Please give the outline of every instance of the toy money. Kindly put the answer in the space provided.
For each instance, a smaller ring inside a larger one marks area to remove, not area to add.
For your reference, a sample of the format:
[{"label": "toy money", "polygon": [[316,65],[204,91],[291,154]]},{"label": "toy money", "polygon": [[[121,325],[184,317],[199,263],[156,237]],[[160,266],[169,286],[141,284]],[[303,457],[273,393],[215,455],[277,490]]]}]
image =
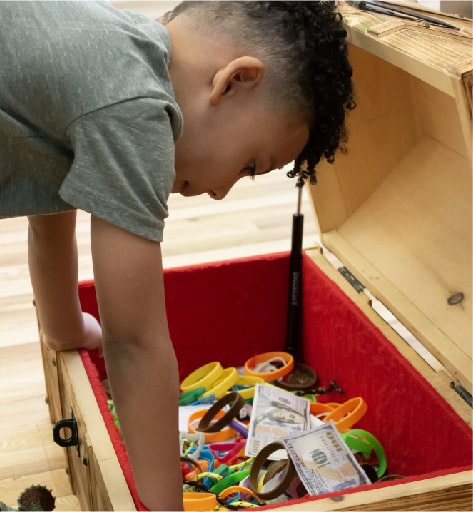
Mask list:
[{"label": "toy money", "polygon": [[[262,448],[273,442],[304,431],[311,427],[310,410],[310,401],[302,397],[298,397],[293,394],[276,387],[258,384],[255,388],[255,392],[245,453],[248,457],[255,457]],[[269,458],[276,459],[287,456],[283,450],[278,450]]]},{"label": "toy money", "polygon": [[292,460],[299,477],[310,495],[318,495],[370,483],[368,478],[351,451],[342,439],[332,421],[292,436],[283,440],[286,449]]}]

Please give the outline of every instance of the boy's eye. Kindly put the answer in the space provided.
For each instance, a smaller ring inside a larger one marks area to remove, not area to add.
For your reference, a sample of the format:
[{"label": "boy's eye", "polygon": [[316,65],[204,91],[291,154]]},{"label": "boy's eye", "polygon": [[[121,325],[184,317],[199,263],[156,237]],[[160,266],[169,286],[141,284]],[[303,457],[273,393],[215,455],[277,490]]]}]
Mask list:
[{"label": "boy's eye", "polygon": [[242,171],[243,174],[250,176],[251,179],[254,179],[256,174],[256,166],[255,162],[252,162],[252,163],[246,166]]}]

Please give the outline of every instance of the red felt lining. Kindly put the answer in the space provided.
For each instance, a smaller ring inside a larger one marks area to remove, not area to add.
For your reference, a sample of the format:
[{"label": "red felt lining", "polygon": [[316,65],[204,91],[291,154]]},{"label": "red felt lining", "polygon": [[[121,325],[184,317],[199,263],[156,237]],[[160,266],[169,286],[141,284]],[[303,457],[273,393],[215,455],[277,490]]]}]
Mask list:
[{"label": "red felt lining", "polygon": [[[334,377],[345,391],[345,395],[329,394],[320,401],[341,401],[354,396],[362,396],[368,404],[368,412],[357,426],[369,430],[381,441],[388,458],[388,472],[404,474],[406,479],[376,485],[385,486],[471,469],[472,430],[460,419],[449,405],[368,319],[356,305],[304,254],[303,263],[303,331],[304,361],[315,368],[319,376],[319,384],[326,385]],[[167,270],[165,274],[166,298],[169,326],[178,359],[181,379],[196,368],[212,360],[218,360],[225,366],[241,366],[248,357],[261,352],[284,349],[289,262],[288,255],[284,253]],[[106,396],[100,383],[106,376],[103,360],[94,353],[81,352],[82,357],[119,461],[138,510],[144,509],[137,497],[130,466],[123,443],[108,411]],[[93,281],[80,284],[80,296],[84,309],[98,317]]]}]

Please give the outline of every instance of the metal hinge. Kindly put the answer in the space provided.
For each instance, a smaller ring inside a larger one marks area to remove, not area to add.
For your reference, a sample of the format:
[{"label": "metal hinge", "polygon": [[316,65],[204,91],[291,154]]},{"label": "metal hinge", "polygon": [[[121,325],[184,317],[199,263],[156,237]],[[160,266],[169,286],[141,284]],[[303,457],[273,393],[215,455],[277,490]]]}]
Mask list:
[{"label": "metal hinge", "polygon": [[451,388],[471,407],[473,408],[473,404],[472,395],[460,384],[452,381],[450,384]]},{"label": "metal hinge", "polygon": [[365,288],[361,282],[344,266],[342,266],[337,269],[339,273],[343,276],[354,289],[359,293],[363,292]]}]

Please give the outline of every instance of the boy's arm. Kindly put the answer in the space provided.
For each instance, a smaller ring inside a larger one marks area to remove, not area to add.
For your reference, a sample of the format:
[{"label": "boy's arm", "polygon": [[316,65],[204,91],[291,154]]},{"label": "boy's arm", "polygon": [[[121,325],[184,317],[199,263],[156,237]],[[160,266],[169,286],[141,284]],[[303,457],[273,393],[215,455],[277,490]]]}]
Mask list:
[{"label": "boy's arm", "polygon": [[102,342],[100,324],[90,315],[82,313],[77,290],[77,251],[75,234],[76,212],[70,211],[62,214],[29,216],[28,245],[28,262],[37,311],[42,332],[42,340],[50,349],[63,350],[100,347]]},{"label": "boy's arm", "polygon": [[95,282],[100,311],[106,366],[115,406],[140,497],[144,504],[151,510],[182,510],[182,486],[179,457],[178,414],[178,378],[177,363],[168,330],[165,305],[162,264],[160,244],[134,235],[96,217],[92,217],[92,250]]}]

